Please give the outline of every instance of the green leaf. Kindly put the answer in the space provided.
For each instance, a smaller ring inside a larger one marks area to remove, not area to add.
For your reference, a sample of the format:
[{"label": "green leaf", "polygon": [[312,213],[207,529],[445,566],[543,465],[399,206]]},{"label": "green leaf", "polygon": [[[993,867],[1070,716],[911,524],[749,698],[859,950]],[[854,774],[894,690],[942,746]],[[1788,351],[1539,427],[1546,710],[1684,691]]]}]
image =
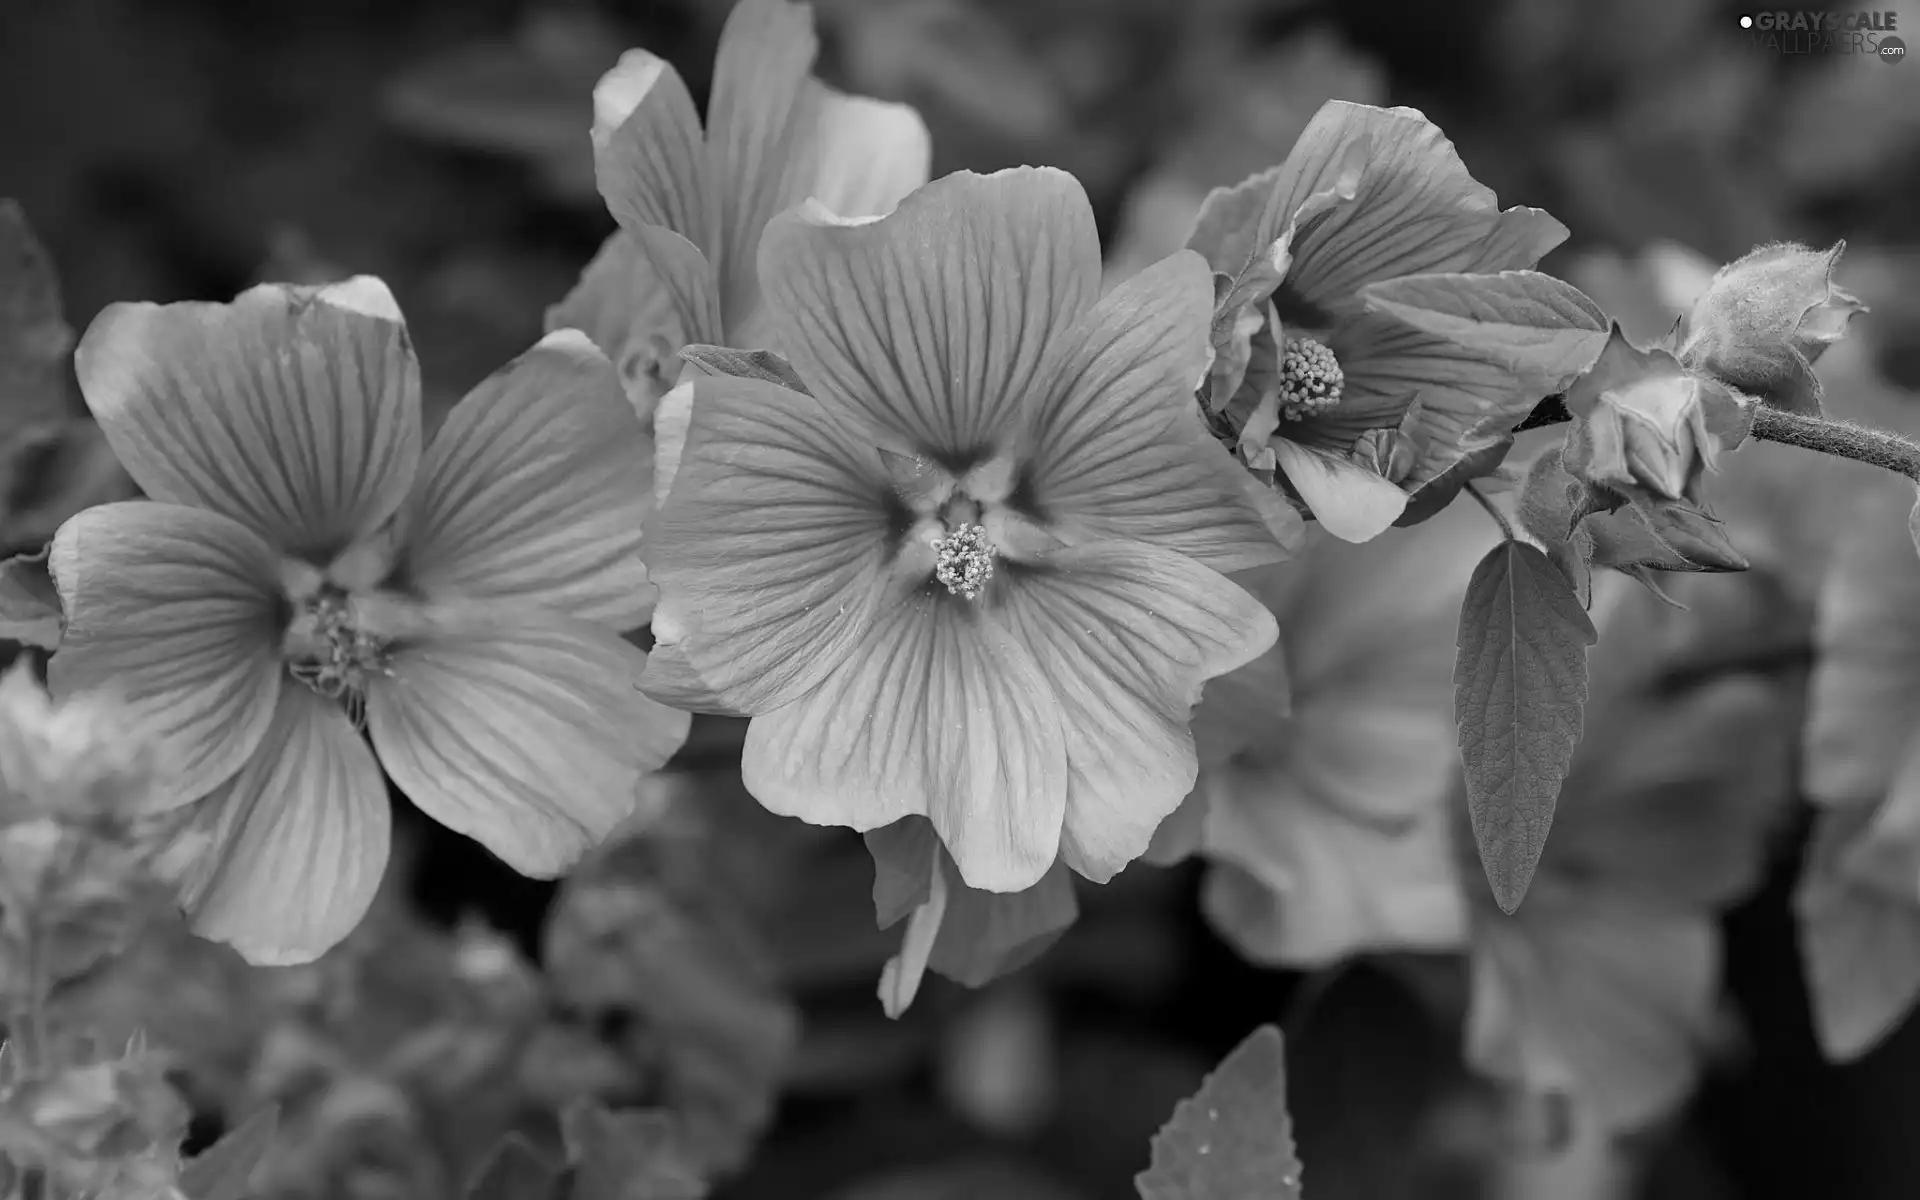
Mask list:
[{"label": "green leaf", "polygon": [[1911,837],[1890,837],[1873,822],[1876,806],[1853,806],[1825,811],[1818,818],[1794,901],[1800,951],[1819,1044],[1829,1061],[1850,1062],[1871,1050],[1896,1028],[1920,997],[1920,895],[1915,894],[1915,880],[1920,880],[1920,848]]},{"label": "green leaf", "polygon": [[1209,1074],[1196,1095],[1177,1104],[1171,1119],[1153,1138],[1150,1166],[1134,1180],[1142,1200],[1299,1200],[1302,1167],[1296,1152],[1287,1102],[1283,1036],[1275,1026],[1263,1026],[1250,1035]]},{"label": "green leaf", "polygon": [[562,1134],[575,1169],[571,1200],[702,1200],[709,1193],[671,1115],[655,1110],[610,1111],[584,1099],[569,1106],[561,1115]]},{"label": "green leaf", "polygon": [[270,1105],[257,1111],[200,1154],[183,1165],[178,1186],[190,1200],[248,1200],[252,1175],[272,1147],[277,1133],[279,1110],[277,1105]]},{"label": "green leaf", "polygon": [[1484,477],[1499,468],[1515,444],[1512,436],[1504,436],[1492,444],[1472,451],[1412,492],[1401,516],[1394,521],[1395,527],[1409,527],[1427,521],[1450,505],[1468,483]]},{"label": "green leaf", "polygon": [[768,382],[804,394],[810,394],[805,383],[782,356],[767,350],[744,351],[711,345],[691,345],[680,350],[680,357],[707,375],[752,379]]},{"label": "green leaf", "polygon": [[1742,572],[1752,564],[1730,541],[1721,522],[1699,505],[1640,495],[1612,512],[1597,512],[1587,517],[1583,524],[1593,540],[1591,562],[1637,575],[1647,570],[1694,572]]},{"label": "green leaf", "polygon": [[1455,675],[1455,709],[1473,833],[1495,898],[1504,912],[1513,913],[1524,896],[1543,849],[1558,793],[1580,736],[1588,683],[1587,650],[1598,634],[1566,575],[1540,549],[1512,540],[1494,548],[1475,568],[1461,612]]},{"label": "green leaf", "polygon": [[509,1134],[488,1156],[465,1193],[465,1200],[562,1200],[563,1169],[548,1162],[517,1134]]},{"label": "green leaf", "polygon": [[48,548],[32,555],[17,555],[0,561],[0,639],[48,649],[57,647],[61,634],[62,614],[57,592],[50,575],[47,564]]},{"label": "green leaf", "polygon": [[1440,273],[1408,276],[1371,284],[1361,291],[1368,308],[1388,314],[1410,326],[1487,356],[1514,371],[1539,378],[1543,392],[1556,391],[1593,365],[1608,342],[1608,319],[1590,299],[1570,284],[1537,271],[1507,271],[1496,274]]}]

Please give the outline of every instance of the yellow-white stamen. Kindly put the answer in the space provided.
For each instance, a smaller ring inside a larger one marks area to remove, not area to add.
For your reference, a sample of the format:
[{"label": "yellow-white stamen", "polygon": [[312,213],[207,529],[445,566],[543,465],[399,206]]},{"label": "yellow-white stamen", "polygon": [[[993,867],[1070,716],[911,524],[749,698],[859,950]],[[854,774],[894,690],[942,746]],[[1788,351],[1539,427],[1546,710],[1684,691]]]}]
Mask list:
[{"label": "yellow-white stamen", "polygon": [[977,598],[981,590],[993,574],[993,551],[986,539],[984,526],[964,522],[947,534],[931,539],[936,556],[935,577],[949,592],[970,601]]},{"label": "yellow-white stamen", "polygon": [[1282,419],[1297,421],[1333,408],[1339,403],[1344,383],[1344,374],[1333,351],[1325,345],[1309,337],[1288,337],[1283,347],[1280,366],[1279,406]]}]

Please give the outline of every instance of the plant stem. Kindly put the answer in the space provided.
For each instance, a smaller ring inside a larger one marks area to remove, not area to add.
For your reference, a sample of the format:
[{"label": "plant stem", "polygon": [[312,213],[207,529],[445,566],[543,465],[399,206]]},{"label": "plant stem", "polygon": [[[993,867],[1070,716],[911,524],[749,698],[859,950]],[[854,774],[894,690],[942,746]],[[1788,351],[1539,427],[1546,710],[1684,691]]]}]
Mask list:
[{"label": "plant stem", "polygon": [[1467,483],[1463,488],[1491,517],[1499,527],[1504,537],[1509,541],[1516,540],[1516,533],[1510,521],[1494,504],[1471,483]]},{"label": "plant stem", "polygon": [[[1920,483],[1920,443],[1896,433],[1843,421],[1805,416],[1762,405],[1755,410],[1751,436],[1755,439],[1800,447],[1886,469]],[[1516,433],[1572,420],[1559,394],[1545,397],[1516,429]]]}]

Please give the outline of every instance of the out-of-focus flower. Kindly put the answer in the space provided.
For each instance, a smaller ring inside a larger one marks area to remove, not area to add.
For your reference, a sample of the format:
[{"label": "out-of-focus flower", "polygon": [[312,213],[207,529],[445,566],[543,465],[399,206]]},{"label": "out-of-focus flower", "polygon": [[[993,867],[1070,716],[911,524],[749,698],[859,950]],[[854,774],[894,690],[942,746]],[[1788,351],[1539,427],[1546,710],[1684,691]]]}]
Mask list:
[{"label": "out-of-focus flower", "polygon": [[1076,181],[1058,170],[1021,168],[984,176],[961,172],[919,190],[887,218],[847,224],[817,210],[783,216],[770,227],[760,256],[771,309],[807,395],[752,378],[696,378],[691,431],[673,489],[649,528],[647,560],[663,599],[654,623],[659,678],[705,689],[700,704],[751,715],[742,767],[749,790],[771,811],[868,831],[916,814],[928,816],[968,885],[1003,893],[1030,887],[1059,860],[1101,882],[1144,851],[1154,828],[1191,788],[1197,766],[1187,720],[1202,683],[1263,653],[1276,638],[1272,615],[1221,573],[1279,560],[1298,522],[1204,433],[1191,394],[1206,365],[1211,286],[1203,261],[1183,251],[1100,298],[1100,251],[1089,202]]},{"label": "out-of-focus flower", "polygon": [[918,114],[908,106],[841,94],[811,76],[817,45],[810,6],[782,0],[742,0],[730,14],[720,38],[704,134],[688,89],[670,63],[643,49],[628,50],[595,88],[592,139],[600,191],[620,227],[586,269],[576,289],[548,313],[548,327],[584,329],[615,363],[636,409],[646,419],[679,373],[672,357],[690,343],[765,348],[774,334],[762,305],[756,262],[762,231],[774,214],[812,197],[847,218],[884,214],[929,177],[930,135]]},{"label": "out-of-focus flower", "polygon": [[1711,375],[1734,388],[1785,409],[1818,416],[1822,386],[1811,368],[1829,346],[1843,337],[1852,318],[1866,309],[1853,294],[1833,283],[1832,274],[1846,243],[1840,242],[1824,253],[1791,243],[1766,245],[1721,268],[1693,306],[1680,358],[1691,367]]},{"label": "out-of-focus flower", "polygon": [[[484,382],[452,412],[423,456],[418,372],[399,312],[383,283],[365,276],[324,288],[257,286],[231,304],[113,305],[93,324],[76,357],[83,392],[120,459],[151,500],[94,507],[61,526],[50,559],[68,623],[50,671],[56,693],[115,688],[170,750],[165,807],[189,806],[216,844],[183,874],[184,898],[198,931],[264,963],[308,961],[341,939],[366,912],[389,855],[390,816],[381,766],[418,807],[529,875],[556,875],[629,813],[638,776],[666,759],[685,737],[688,717],[647,700],[633,686],[645,657],[613,632],[644,622],[650,593],[636,547],[650,503],[648,441],[605,360],[579,332],[558,332]],[[378,762],[354,726],[360,715],[370,728]]]},{"label": "out-of-focus flower", "polygon": [[186,1135],[189,1113],[183,1100],[163,1078],[162,1062],[137,1044],[119,1058],[66,1067],[23,1078],[0,1079],[0,1161],[41,1169],[56,1195],[79,1194],[106,1200],[151,1200],[180,1197],[174,1188],[180,1164],[179,1145]]},{"label": "out-of-focus flower", "polygon": [[1485,514],[1463,503],[1414,529],[1390,531],[1361,547],[1321,533],[1297,560],[1242,577],[1278,616],[1282,639],[1266,659],[1210,683],[1194,720],[1203,762],[1198,788],[1162,832],[1157,856],[1174,858],[1184,835],[1211,863],[1203,900],[1213,925],[1252,961],[1314,967],[1357,953],[1391,949],[1448,950],[1465,942],[1467,904],[1452,851],[1449,800],[1458,757],[1452,710],[1454,643],[1461,600],[1474,565],[1500,534]]},{"label": "out-of-focus flower", "polygon": [[[1568,235],[1564,226],[1540,209],[1499,209],[1493,193],[1473,179],[1441,131],[1412,108],[1386,109],[1335,101],[1320,110],[1283,164],[1208,197],[1189,245],[1204,254],[1220,281],[1213,372],[1202,396],[1209,412],[1228,426],[1248,467],[1283,480],[1322,524],[1343,540],[1364,541],[1391,525],[1404,511],[1408,495],[1473,453],[1494,447],[1555,384],[1515,372],[1510,366],[1366,308],[1361,291],[1371,285],[1418,274],[1479,275],[1530,268]],[[1359,445],[1371,433],[1398,443],[1386,448]]]}]

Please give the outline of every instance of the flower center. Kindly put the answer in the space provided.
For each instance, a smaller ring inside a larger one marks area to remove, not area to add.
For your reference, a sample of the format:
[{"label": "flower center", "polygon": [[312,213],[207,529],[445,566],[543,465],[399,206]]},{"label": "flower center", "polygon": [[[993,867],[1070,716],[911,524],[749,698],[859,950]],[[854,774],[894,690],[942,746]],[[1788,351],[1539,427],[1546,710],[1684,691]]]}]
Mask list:
[{"label": "flower center", "polygon": [[932,538],[932,546],[936,554],[935,579],[950,592],[970,601],[977,598],[985,584],[993,576],[993,549],[986,539],[984,526],[972,523],[962,523],[948,533]]},{"label": "flower center", "polygon": [[1344,383],[1344,374],[1332,349],[1310,337],[1289,337],[1284,344],[1280,368],[1280,413],[1283,419],[1297,421],[1333,408],[1339,403]]},{"label": "flower center", "polygon": [[355,704],[369,675],[389,675],[388,641],[357,627],[349,594],[335,587],[325,584],[308,595],[294,600],[295,612],[284,639],[289,674],[322,696]]}]

